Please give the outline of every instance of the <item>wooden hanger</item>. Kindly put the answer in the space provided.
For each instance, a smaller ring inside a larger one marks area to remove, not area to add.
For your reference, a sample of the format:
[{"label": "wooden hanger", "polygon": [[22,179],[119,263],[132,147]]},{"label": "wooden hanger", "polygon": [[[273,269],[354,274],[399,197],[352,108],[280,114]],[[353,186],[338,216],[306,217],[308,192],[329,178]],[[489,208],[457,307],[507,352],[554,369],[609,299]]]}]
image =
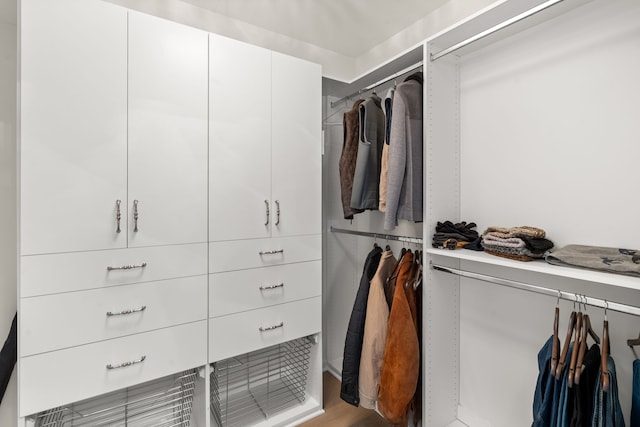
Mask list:
[{"label": "wooden hanger", "polygon": [[573,386],[576,368],[577,358],[579,350],[580,345],[581,333],[583,320],[583,316],[582,309],[579,303],[579,311],[577,315],[576,324],[574,329],[575,335],[570,362],[568,376],[568,388]]},{"label": "wooden hanger", "polygon": [[640,333],[637,339],[631,339],[627,340],[627,343],[628,345],[631,349],[636,359],[639,359],[635,349],[634,350],[634,346],[636,346],[640,345]]},{"label": "wooden hanger", "polygon": [[564,369],[566,358],[568,352],[571,339],[575,327],[577,314],[574,306],[574,312],[573,310],[570,316],[569,323],[567,333],[560,358],[558,362],[555,374],[556,379],[559,380],[561,376]]},{"label": "wooden hanger", "polygon": [[582,335],[578,357],[574,381],[575,384],[579,384],[581,374],[584,367],[583,365],[584,357],[586,353],[586,343],[588,336],[591,336],[594,341],[598,344],[600,344],[600,339],[597,334],[593,331],[589,316],[586,312],[586,303],[585,306],[585,312],[583,316]]},{"label": "wooden hanger", "polygon": [[556,370],[558,361],[559,354],[559,341],[558,337],[559,317],[559,302],[561,294],[558,290],[558,296],[554,314],[553,337],[552,347],[551,368],[551,372],[554,376]]},{"label": "wooden hanger", "polygon": [[601,387],[603,392],[608,392],[609,388],[608,355],[609,357],[609,336],[607,314],[607,310],[608,304],[605,300],[605,313],[603,325],[603,337],[602,341],[601,362]]}]

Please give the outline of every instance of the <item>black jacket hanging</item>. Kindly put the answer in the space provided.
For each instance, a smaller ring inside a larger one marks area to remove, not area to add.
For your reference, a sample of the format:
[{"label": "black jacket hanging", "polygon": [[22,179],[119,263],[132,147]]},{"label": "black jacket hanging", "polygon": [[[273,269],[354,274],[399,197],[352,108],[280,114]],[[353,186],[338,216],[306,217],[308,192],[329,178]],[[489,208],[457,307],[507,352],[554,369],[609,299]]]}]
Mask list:
[{"label": "black jacket hanging", "polygon": [[14,317],[9,334],[0,353],[0,402],[1,402],[8,384],[17,359],[17,313]]},{"label": "black jacket hanging", "polygon": [[369,253],[366,259],[362,277],[360,283],[356,296],[349,323],[345,340],[342,374],[341,392],[340,396],[346,402],[355,406],[359,406],[359,372],[366,313],[370,283],[377,270],[383,250],[376,245],[373,250]]}]

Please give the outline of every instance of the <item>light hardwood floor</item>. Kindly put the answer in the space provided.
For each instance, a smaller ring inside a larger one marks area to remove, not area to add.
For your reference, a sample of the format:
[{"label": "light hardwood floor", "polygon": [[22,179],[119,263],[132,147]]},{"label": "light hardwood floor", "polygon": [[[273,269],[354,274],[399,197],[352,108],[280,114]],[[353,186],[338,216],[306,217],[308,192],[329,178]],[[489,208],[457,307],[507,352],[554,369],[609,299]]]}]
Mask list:
[{"label": "light hardwood floor", "polygon": [[343,401],[340,397],[340,381],[328,372],[323,372],[323,396],[325,413],[320,416],[302,424],[298,427],[388,427],[390,424],[385,421],[381,416],[374,411],[350,405]]}]

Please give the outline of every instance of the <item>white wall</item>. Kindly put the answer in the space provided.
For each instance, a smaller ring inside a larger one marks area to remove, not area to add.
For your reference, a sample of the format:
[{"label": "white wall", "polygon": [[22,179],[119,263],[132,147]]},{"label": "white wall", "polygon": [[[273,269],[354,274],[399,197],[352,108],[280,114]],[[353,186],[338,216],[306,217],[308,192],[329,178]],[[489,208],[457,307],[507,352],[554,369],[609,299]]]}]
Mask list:
[{"label": "white wall", "polygon": [[[600,0],[585,4],[567,14],[469,55],[460,60],[461,172],[461,219],[476,221],[480,232],[489,226],[533,225],[544,229],[557,248],[571,243],[634,249],[638,247],[638,233],[628,233],[626,225],[635,223],[640,205],[636,196],[637,160],[640,156],[638,111],[640,95],[640,60],[636,54],[640,45],[640,6],[636,0],[615,1]],[[555,299],[469,280],[462,280],[460,303],[460,404],[497,427],[523,425],[531,418],[531,407],[537,374],[537,352],[552,332]],[[638,317],[608,312],[612,356],[616,364],[620,401],[628,426],[633,355],[625,340],[638,337]],[[637,291],[573,280],[512,273],[512,279],[638,306],[640,295]],[[588,307],[593,329],[602,337],[604,310]],[[564,341],[572,303],[561,302],[560,337]],[[507,275],[485,266],[485,275]]]},{"label": "white wall", "polygon": [[[0,5],[0,346],[4,343],[16,310],[16,201],[16,71],[17,31],[15,9],[15,0],[1,0]],[[16,424],[17,414],[16,391],[16,379],[15,370],[0,407],[0,426],[11,426]]]}]

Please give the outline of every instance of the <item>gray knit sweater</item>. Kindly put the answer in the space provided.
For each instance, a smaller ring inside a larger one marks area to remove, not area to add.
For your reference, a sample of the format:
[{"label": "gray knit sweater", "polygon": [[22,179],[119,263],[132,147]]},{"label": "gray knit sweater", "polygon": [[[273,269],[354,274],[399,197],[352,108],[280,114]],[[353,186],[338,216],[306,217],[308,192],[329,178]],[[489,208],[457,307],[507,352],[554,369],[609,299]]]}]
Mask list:
[{"label": "gray knit sweater", "polygon": [[384,222],[384,230],[393,230],[401,219],[417,222],[423,221],[423,118],[422,103],[423,95],[421,79],[410,76],[407,80],[398,86],[394,95],[389,147],[389,160],[387,182],[387,203]]}]

